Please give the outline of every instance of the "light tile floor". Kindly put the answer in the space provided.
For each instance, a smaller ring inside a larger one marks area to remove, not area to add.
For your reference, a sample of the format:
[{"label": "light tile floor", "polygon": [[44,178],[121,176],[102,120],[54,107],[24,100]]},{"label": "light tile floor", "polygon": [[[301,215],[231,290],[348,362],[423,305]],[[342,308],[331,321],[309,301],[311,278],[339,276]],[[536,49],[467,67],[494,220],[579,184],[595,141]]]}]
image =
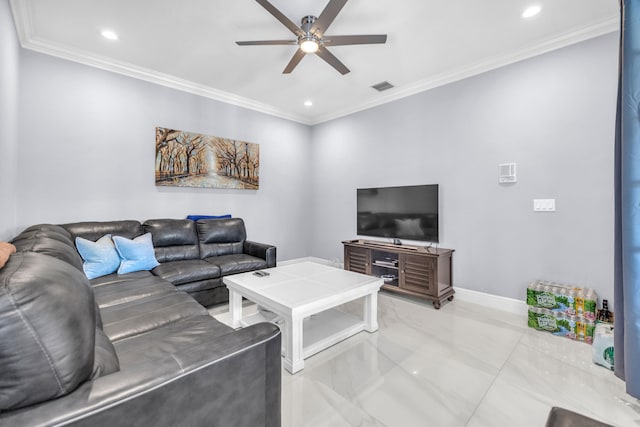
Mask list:
[{"label": "light tile floor", "polygon": [[[618,426],[640,426],[640,401],[626,394],[623,383],[610,371],[591,362],[591,346],[527,328],[525,317],[458,300],[452,302],[435,311],[429,302],[416,301],[381,292],[379,296],[379,330],[374,333],[362,332],[306,360],[304,370],[292,375],[283,370],[282,385],[282,427],[349,426],[467,426],[471,427],[492,426],[544,426],[548,412],[552,406],[560,406]],[[357,301],[344,306],[347,311],[359,311],[362,304]]]}]

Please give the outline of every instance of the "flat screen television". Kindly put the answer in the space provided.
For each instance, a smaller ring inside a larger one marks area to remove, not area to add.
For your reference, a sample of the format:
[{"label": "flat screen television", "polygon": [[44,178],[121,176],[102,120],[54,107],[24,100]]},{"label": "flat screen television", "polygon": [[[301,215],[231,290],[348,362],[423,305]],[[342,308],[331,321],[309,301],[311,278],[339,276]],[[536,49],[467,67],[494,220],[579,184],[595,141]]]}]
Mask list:
[{"label": "flat screen television", "polygon": [[357,189],[357,234],[361,236],[368,236],[431,242],[438,243],[439,239],[438,214],[438,184],[424,185]]}]

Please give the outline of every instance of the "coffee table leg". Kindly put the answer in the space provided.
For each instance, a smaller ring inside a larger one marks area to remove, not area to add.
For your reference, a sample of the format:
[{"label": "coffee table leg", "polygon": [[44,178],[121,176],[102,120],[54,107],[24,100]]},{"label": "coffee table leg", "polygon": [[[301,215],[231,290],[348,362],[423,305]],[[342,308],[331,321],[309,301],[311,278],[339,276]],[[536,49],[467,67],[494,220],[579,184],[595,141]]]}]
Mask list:
[{"label": "coffee table leg", "polygon": [[303,349],[303,318],[285,319],[285,333],[283,337],[285,342],[285,350],[284,365],[286,370],[293,374],[303,369],[304,368]]},{"label": "coffee table leg", "polygon": [[241,326],[242,312],[242,296],[238,293],[230,289],[229,290],[229,307],[231,319],[232,327],[234,328],[238,328]]},{"label": "coffee table leg", "polygon": [[369,332],[374,332],[378,330],[377,313],[377,306],[378,292],[376,291],[366,296],[364,302],[364,314],[365,330]]}]

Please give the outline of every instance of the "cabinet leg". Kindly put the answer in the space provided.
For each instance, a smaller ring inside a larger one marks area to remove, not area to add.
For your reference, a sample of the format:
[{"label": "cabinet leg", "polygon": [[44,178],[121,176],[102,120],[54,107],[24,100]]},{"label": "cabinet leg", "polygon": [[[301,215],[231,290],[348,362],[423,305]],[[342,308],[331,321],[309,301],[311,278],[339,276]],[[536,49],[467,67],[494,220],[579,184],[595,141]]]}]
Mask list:
[{"label": "cabinet leg", "polygon": [[452,301],[454,299],[454,295],[452,295],[448,297],[448,301]]},{"label": "cabinet leg", "polygon": [[433,301],[433,305],[435,309],[440,309],[441,305],[439,301]]}]

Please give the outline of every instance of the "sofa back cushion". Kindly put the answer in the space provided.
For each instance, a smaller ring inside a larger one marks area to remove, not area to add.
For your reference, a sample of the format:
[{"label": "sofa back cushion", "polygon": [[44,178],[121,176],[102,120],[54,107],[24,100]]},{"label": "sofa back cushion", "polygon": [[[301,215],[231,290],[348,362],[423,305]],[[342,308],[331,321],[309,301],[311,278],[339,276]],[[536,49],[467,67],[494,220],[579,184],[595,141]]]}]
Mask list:
[{"label": "sofa back cushion", "polygon": [[68,244],[73,247],[73,239],[70,234],[66,229],[59,225],[49,224],[39,224],[28,227],[19,235],[25,237],[30,236],[39,235],[52,238]]},{"label": "sofa back cushion", "polygon": [[160,263],[180,260],[199,259],[199,244],[195,221],[185,219],[152,219],[144,222],[142,226],[145,233],[151,233],[156,258]]},{"label": "sofa back cushion", "polygon": [[239,254],[243,252],[243,245],[246,238],[246,232],[244,223],[241,218],[231,218],[227,219],[201,219],[196,221],[197,228],[200,244],[200,255],[202,259],[210,257],[231,254]]},{"label": "sofa back cushion", "polygon": [[0,384],[0,411],[8,410],[27,406],[68,394],[92,375],[94,364],[96,318],[93,294],[87,279],[81,271],[54,257],[28,252],[20,252],[11,256],[8,263],[0,270]]},{"label": "sofa back cushion", "polygon": [[34,252],[39,253],[57,258],[69,264],[82,271],[83,261],[78,253],[70,236],[63,227],[55,225],[42,225],[29,227],[10,242],[15,246],[18,252]]},{"label": "sofa back cushion", "polygon": [[110,234],[113,236],[121,236],[130,239],[142,235],[142,226],[139,221],[131,220],[123,220],[121,221],[89,222],[82,222],[65,224],[61,225],[70,233],[74,242],[77,236],[94,242],[106,234]]}]

